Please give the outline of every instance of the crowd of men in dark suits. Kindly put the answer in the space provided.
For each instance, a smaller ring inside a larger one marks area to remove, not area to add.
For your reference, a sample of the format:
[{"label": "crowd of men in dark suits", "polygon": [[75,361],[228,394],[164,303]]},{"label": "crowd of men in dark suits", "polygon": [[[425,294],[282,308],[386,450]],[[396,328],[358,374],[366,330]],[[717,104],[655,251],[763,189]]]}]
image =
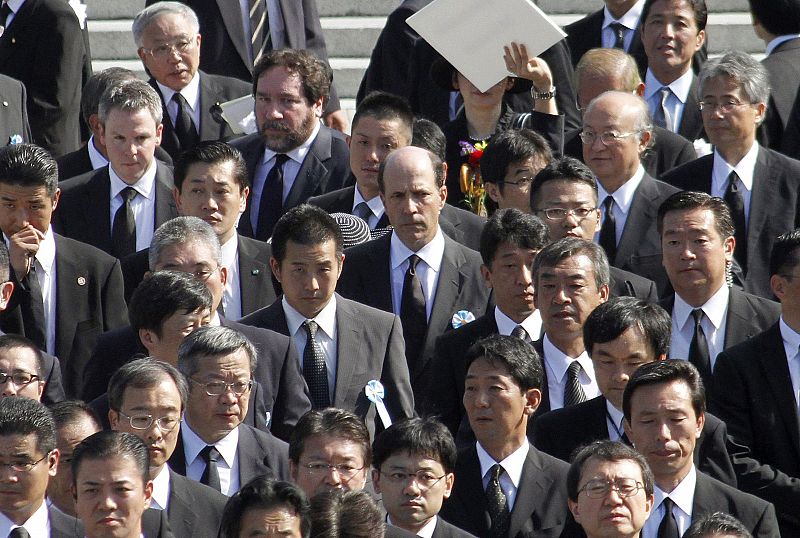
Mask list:
[{"label": "crowd of men in dark suits", "polygon": [[[800,309],[800,222],[799,101],[800,1],[750,0],[755,33],[768,45],[763,62],[736,50],[708,59],[704,0],[606,0],[604,8],[566,27],[568,37],[535,58],[515,57],[548,72],[553,87],[506,94],[495,112],[518,111],[525,123],[498,122],[479,163],[491,215],[478,215],[462,207],[452,152],[469,119],[454,85],[437,83],[439,55],[404,22],[431,0],[406,0],[389,16],[361,85],[350,131],[334,89],[315,1],[149,1],[133,22],[132,35],[148,81],[122,68],[84,74],[88,50],[73,12],[62,0],[9,0],[0,6],[0,121],[8,144],[0,152],[0,368],[0,482],[15,484],[0,499],[0,537],[122,535],[156,537],[264,535],[479,537],[800,537]],[[245,135],[221,114],[220,103],[252,95],[255,132]]]}]

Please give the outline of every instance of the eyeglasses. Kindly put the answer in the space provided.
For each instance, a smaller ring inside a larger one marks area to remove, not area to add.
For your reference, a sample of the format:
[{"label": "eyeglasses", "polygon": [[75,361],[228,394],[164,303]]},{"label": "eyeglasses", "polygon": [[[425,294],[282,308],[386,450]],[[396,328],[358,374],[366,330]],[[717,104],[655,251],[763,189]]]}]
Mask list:
[{"label": "eyeglasses", "polygon": [[0,372],[0,385],[4,385],[7,381],[11,380],[14,385],[18,387],[26,386],[35,380],[39,379],[38,375],[25,372],[16,372],[11,374]]},{"label": "eyeglasses", "polygon": [[195,40],[181,40],[171,43],[166,43],[150,49],[142,47],[142,49],[145,53],[149,54],[154,58],[160,60],[164,60],[172,57],[176,53],[180,56],[193,50],[195,46]]},{"label": "eyeglasses", "polygon": [[48,453],[38,460],[32,462],[16,461],[9,463],[0,463],[0,467],[8,467],[17,472],[29,472],[37,465],[48,457],[51,453]]},{"label": "eyeglasses", "polygon": [[645,486],[641,483],[631,478],[619,478],[615,480],[594,479],[588,481],[583,487],[578,490],[578,494],[582,491],[586,493],[587,497],[597,499],[605,497],[612,489],[616,490],[621,498],[626,498],[637,494],[639,490]]},{"label": "eyeglasses", "polygon": [[533,177],[524,176],[519,178],[515,181],[507,180],[503,179],[500,183],[517,186],[526,186],[531,184],[533,180]]},{"label": "eyeglasses", "polygon": [[211,269],[204,268],[191,272],[193,276],[201,281],[205,282],[215,273],[220,270],[220,266],[215,267],[217,268]]},{"label": "eyeglasses", "polygon": [[544,214],[548,220],[552,220],[556,221],[563,220],[571,215],[580,221],[584,219],[597,210],[597,208],[580,207],[580,208],[567,209],[561,208],[548,208],[537,210],[537,212]]},{"label": "eyeglasses", "polygon": [[359,471],[363,470],[364,467],[356,467],[350,464],[340,464],[334,465],[323,462],[312,462],[305,464],[301,464],[302,468],[306,469],[307,473],[313,476],[319,476],[333,471],[337,471],[338,475],[346,480],[352,479]]},{"label": "eyeglasses", "polygon": [[608,131],[598,134],[593,131],[584,130],[578,135],[583,143],[589,145],[593,144],[595,140],[599,137],[601,142],[604,146],[608,146],[618,144],[624,139],[639,134],[641,131],[635,131],[624,133],[619,133],[611,131]]},{"label": "eyeglasses", "polygon": [[422,490],[427,490],[431,488],[446,476],[446,473],[438,477],[429,471],[418,470],[417,472],[411,473],[396,471],[385,473],[381,471],[380,474],[386,478],[391,482],[397,484],[406,484],[411,479],[415,480],[419,489]]},{"label": "eyeglasses", "polygon": [[238,381],[231,383],[227,383],[220,381],[215,381],[204,383],[190,378],[190,381],[205,388],[206,394],[210,396],[219,396],[231,391],[236,395],[243,395],[251,389],[253,384],[253,380],[242,381]]},{"label": "eyeglasses", "polygon": [[155,418],[151,415],[141,415],[131,416],[119,411],[120,415],[128,419],[131,428],[138,430],[147,430],[152,426],[154,421],[162,432],[172,432],[180,421],[180,417],[174,417],[166,416],[158,418]]},{"label": "eyeglasses", "polygon": [[712,113],[716,110],[719,109],[722,114],[729,114],[735,109],[739,107],[752,105],[752,103],[742,103],[734,101],[729,101],[721,103],[716,103],[700,101],[698,107],[701,112]]}]

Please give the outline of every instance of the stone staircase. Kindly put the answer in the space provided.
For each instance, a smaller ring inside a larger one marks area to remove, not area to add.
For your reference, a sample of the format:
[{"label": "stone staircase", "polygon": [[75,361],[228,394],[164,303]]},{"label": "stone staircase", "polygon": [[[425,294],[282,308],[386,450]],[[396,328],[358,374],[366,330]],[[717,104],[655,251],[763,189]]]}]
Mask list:
[{"label": "stone staircase", "polygon": [[[354,98],[364,71],[367,67],[371,51],[389,13],[399,4],[401,0],[317,0],[318,7],[338,90],[345,108],[350,110],[354,108]],[[130,31],[132,17],[144,7],[144,0],[87,0],[91,45],[95,71],[112,66],[123,66],[143,74]],[[710,12],[707,30],[711,55],[716,55],[728,49],[739,48],[760,56],[765,46],[756,36],[752,28],[746,0],[707,0]],[[603,6],[602,0],[537,0],[538,5],[558,23],[563,26]]]}]

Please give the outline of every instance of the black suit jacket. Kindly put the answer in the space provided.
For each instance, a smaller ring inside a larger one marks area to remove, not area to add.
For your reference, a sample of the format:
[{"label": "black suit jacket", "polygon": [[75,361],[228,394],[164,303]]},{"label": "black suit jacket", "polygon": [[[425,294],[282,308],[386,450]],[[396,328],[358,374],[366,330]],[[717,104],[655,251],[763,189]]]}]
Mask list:
[{"label": "black suit jacket", "polygon": [[763,66],[767,69],[769,75],[770,93],[765,119],[759,127],[759,142],[766,147],[779,151],[784,147],[794,149],[786,153],[796,158],[800,132],[796,124],[798,117],[794,114],[800,114],[800,110],[793,111],[797,96],[800,78],[800,39],[795,38],[784,42],[779,45],[766,57],[762,61]]},{"label": "black suit jacket", "polygon": [[[56,231],[66,236],[90,244],[110,254],[112,245],[110,207],[110,185],[109,168],[107,166],[60,183],[61,193],[60,202],[53,216],[53,226]],[[165,164],[158,162],[155,180],[155,197],[154,230],[166,221],[178,216],[175,202],[172,194],[173,182],[172,172]]]},{"label": "black suit jacket", "polygon": [[[58,167],[59,181],[63,181],[94,170],[88,151],[88,140],[79,149],[56,158],[56,162]],[[173,162],[171,156],[160,146],[156,146],[154,157],[169,166],[172,166]]]},{"label": "black suit jacket", "polygon": [[73,10],[62,0],[26,0],[0,39],[0,72],[24,83],[28,93],[27,109],[34,142],[48,150],[56,157],[77,149],[80,144],[80,102],[82,86],[82,73],[86,52],[80,26]]},{"label": "black suit jacket", "polygon": [[[61,374],[67,396],[74,397],[78,395],[83,368],[88,360],[97,340],[102,333],[125,325],[127,320],[127,308],[124,302],[122,277],[117,260],[90,246],[55,234],[56,258],[55,355],[60,357]],[[30,301],[30,293],[22,287],[12,270],[12,279],[16,285],[9,307],[0,314],[0,329],[7,333],[26,334],[20,304]]]},{"label": "black suit jacket", "polygon": [[0,75],[0,101],[3,105],[0,109],[0,145],[6,145],[23,141],[27,143],[33,142],[27,109],[27,94],[25,85],[19,81],[4,75]]},{"label": "black suit jacket", "polygon": [[431,538],[475,538],[473,535],[447,522],[443,518],[439,517],[437,521]]},{"label": "black suit jacket", "polygon": [[[288,448],[287,444],[269,433],[252,427],[246,424],[240,424],[237,451],[240,486],[247,484],[253,478],[264,475],[270,476],[278,480],[289,480]],[[180,475],[186,475],[186,466],[185,455],[181,430],[175,450],[168,461],[169,468]]]},{"label": "black suit jacket", "polygon": [[170,528],[176,536],[202,538],[217,538],[223,510],[228,499],[225,495],[211,488],[177,473],[169,469],[170,489],[167,514]]},{"label": "black suit jacket", "polygon": [[[373,435],[375,430],[376,411],[366,396],[364,388],[370,380],[379,379],[385,388],[385,403],[393,421],[414,416],[414,402],[405,355],[405,346],[399,317],[336,295],[337,355],[336,381],[331,400],[332,406],[353,412],[364,419]],[[290,337],[282,300],[277,300],[272,304],[244,318],[240,322],[275,331]],[[299,364],[299,354],[294,360]]]},{"label": "black suit jacket", "polygon": [[[198,74],[200,78],[199,85],[199,101],[200,125],[196,126],[199,135],[198,142],[212,140],[227,140],[233,137],[234,133],[226,122],[217,122],[211,112],[212,108],[219,104],[250,94],[252,90],[252,85],[235,78],[209,74],[199,70]],[[164,97],[159,89],[155,79],[151,78],[148,83],[156,90],[162,101],[163,119],[163,128],[161,146],[173,159],[177,158],[181,152],[189,148],[182,148],[174,126],[167,111],[167,105],[164,101]]]},{"label": "black suit jacket", "polygon": [[47,507],[50,526],[50,538],[81,538],[85,536],[85,532],[82,523],[76,518],[66,514],[53,505]]},{"label": "black suit jacket", "polygon": [[[510,516],[509,537],[559,537],[567,519],[566,484],[567,464],[539,451],[531,446],[526,458],[513,509]],[[459,453],[455,471],[457,478],[451,496],[444,502],[440,516],[454,525],[476,536],[489,536],[490,518],[476,448],[472,445]]]},{"label": "black suit jacket", "polygon": [[[800,162],[763,147],[759,149],[754,173],[747,231],[747,271],[745,275],[744,286],[745,291],[767,298],[772,298],[773,294],[769,283],[770,273],[768,264],[773,245],[777,237],[800,226]],[[675,169],[664,177],[664,181],[674,185],[681,189],[710,193],[714,157],[712,153]]]},{"label": "black suit jacket", "polygon": [[170,527],[166,512],[153,508],[149,508],[143,512],[141,520],[141,527],[143,538],[178,538],[178,536],[174,535]]},{"label": "black suit jacket", "polygon": [[681,119],[677,132],[680,135],[691,141],[699,139],[707,139],[707,137],[699,108],[699,103],[701,99],[699,84],[697,76],[693,75],[691,86],[685,102]]},{"label": "black suit jacket", "polygon": [[[429,396],[436,384],[433,377],[433,357],[436,338],[452,327],[452,315],[461,310],[471,311],[476,318],[484,314],[490,297],[479,271],[481,260],[479,254],[457,243],[445,235],[445,247],[426,335],[417,370],[410,372],[417,410],[424,409]],[[393,312],[390,255],[391,233],[381,238],[347,249],[343,272],[336,290],[345,297],[388,312]]]},{"label": "black suit jacket", "polygon": [[[329,192],[343,187],[350,176],[349,150],[342,135],[322,125],[300,168],[290,191],[283,203],[283,211],[304,203],[311,197]],[[233,140],[230,144],[240,150],[247,164],[251,185],[265,181],[266,178],[255,178],[254,175],[263,157],[265,147],[259,135],[253,134]],[[271,235],[271,229],[266,237],[260,230],[258,238],[254,233],[250,219],[253,189],[251,189],[246,208],[240,219],[238,230],[240,234],[266,241]]]}]

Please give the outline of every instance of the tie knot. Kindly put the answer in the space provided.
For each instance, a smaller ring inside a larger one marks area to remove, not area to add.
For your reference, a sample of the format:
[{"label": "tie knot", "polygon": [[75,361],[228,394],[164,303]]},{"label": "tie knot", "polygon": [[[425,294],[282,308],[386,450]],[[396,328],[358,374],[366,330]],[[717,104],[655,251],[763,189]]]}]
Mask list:
[{"label": "tie knot", "polygon": [[311,320],[306,320],[303,324],[304,328],[306,329],[307,333],[310,338],[315,338],[318,329],[318,325],[315,321]]},{"label": "tie knot", "polygon": [[282,168],[283,166],[289,158],[288,154],[278,153],[275,156],[275,166]]},{"label": "tie knot", "polygon": [[177,92],[173,94],[172,101],[176,102],[180,108],[181,107],[188,106],[188,102],[184,96],[179,92]]},{"label": "tie knot", "polygon": [[412,274],[416,272],[417,265],[420,261],[420,257],[415,254],[413,254],[408,258],[409,262],[409,270]]},{"label": "tie knot", "polygon": [[527,340],[528,334],[524,327],[520,326],[522,325],[518,325],[512,330],[511,335],[512,336],[525,340]]},{"label": "tie knot", "polygon": [[136,190],[132,187],[126,187],[120,191],[120,195],[124,203],[125,202],[131,202],[138,194]]},{"label": "tie knot", "polygon": [[491,480],[499,480],[500,476],[502,476],[505,471],[503,467],[499,464],[495,464],[491,467],[490,472],[490,476]]},{"label": "tie knot", "polygon": [[573,360],[568,367],[567,372],[569,376],[574,377],[575,377],[581,372],[582,368],[580,363],[576,360]]},{"label": "tie knot", "polygon": [[665,513],[667,515],[671,512],[674,505],[674,501],[670,498],[669,497],[665,497],[662,502],[663,507],[664,505]]},{"label": "tie knot", "polygon": [[206,463],[213,462],[217,462],[220,456],[219,452],[214,445],[207,445],[200,453],[200,455]]},{"label": "tie knot", "polygon": [[738,189],[738,185],[737,180],[739,180],[739,177],[736,171],[731,171],[731,172],[728,176],[728,189],[732,191],[736,191]]},{"label": "tie knot", "polygon": [[666,86],[662,86],[659,90],[659,91],[661,95],[662,99],[664,99],[668,97],[672,94],[670,87]]},{"label": "tie knot", "polygon": [[702,309],[695,309],[692,311],[692,315],[696,324],[700,324],[704,316],[704,313]]},{"label": "tie knot", "polygon": [[614,203],[614,199],[612,195],[607,195],[603,202],[603,205],[606,212],[610,212],[612,208]]}]

